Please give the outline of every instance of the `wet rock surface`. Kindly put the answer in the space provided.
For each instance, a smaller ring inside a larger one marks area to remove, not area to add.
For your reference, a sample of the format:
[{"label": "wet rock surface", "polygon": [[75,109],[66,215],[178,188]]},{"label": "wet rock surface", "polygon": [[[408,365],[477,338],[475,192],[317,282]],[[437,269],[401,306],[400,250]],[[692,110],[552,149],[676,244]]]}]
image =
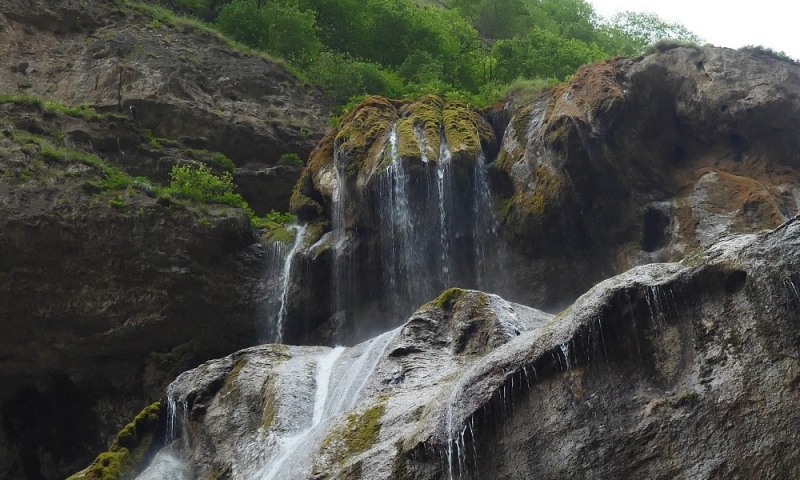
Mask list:
[{"label": "wet rock surface", "polygon": [[[389,244],[397,252],[410,242],[418,253],[403,265],[415,272],[415,261],[445,272],[440,256],[456,260],[450,277],[424,285],[433,275],[414,275],[410,284],[416,300],[428,299],[447,286],[457,285],[491,291],[518,302],[557,312],[595,283],[635,266],[654,262],[677,261],[727,235],[773,228],[798,212],[797,189],[800,184],[796,152],[798,138],[800,66],[725,48],[672,48],[637,59],[613,59],[579,68],[572,80],[530,99],[514,99],[481,112],[462,110],[460,131],[469,131],[477,146],[452,155],[454,165],[447,192],[447,215],[471,230],[447,229],[448,245],[434,245],[440,230],[436,220],[437,185],[425,180],[424,167],[434,168],[445,155],[432,153],[430,146],[442,145],[431,132],[439,132],[441,139],[448,139],[447,103],[430,97],[411,104],[374,98],[364,103],[318,146],[298,184],[292,205],[298,216],[338,233],[334,257],[348,257],[353,278],[383,279],[342,287],[363,305],[391,303],[393,271],[381,257]],[[474,203],[462,196],[467,192],[473,199],[483,190],[496,220],[486,247],[499,255],[489,262],[496,267],[482,278],[458,273],[459,266],[471,266],[478,256]],[[379,207],[386,197],[396,205],[407,201],[415,231],[427,231],[427,239],[382,234],[389,211]],[[333,331],[341,318],[370,317],[336,301],[312,323]],[[487,187],[482,189],[470,167],[480,153],[486,164]],[[408,200],[390,188],[403,178],[408,186]],[[387,152],[394,151],[404,171],[386,165]]]},{"label": "wet rock surface", "polygon": [[[305,460],[292,469],[292,478],[539,478],[641,478],[792,477],[798,474],[798,349],[800,306],[795,272],[800,262],[800,223],[795,220],[767,234],[730,236],[683,262],[641,266],[598,284],[555,317],[476,291],[449,290],[416,312],[401,328],[393,332],[361,390],[349,397],[352,406],[318,424],[315,440],[304,445]],[[234,478],[269,478],[278,438],[294,424],[307,425],[318,395],[319,364],[332,350],[323,348],[266,346],[250,349],[183,374],[170,388],[183,434],[171,444],[172,454],[182,455],[195,477],[222,470]],[[325,385],[329,405],[336,385],[348,382],[348,367],[363,357],[375,340],[340,352]]]}]

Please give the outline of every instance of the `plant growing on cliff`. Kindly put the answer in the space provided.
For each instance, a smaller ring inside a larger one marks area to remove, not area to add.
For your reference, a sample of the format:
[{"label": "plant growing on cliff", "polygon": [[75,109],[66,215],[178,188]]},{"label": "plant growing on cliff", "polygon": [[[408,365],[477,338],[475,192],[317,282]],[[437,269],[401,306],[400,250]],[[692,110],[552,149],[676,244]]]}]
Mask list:
[{"label": "plant growing on cliff", "polygon": [[248,205],[239,194],[234,192],[234,185],[232,176],[229,171],[216,176],[207,165],[196,166],[179,164],[174,166],[170,174],[171,182],[164,192],[179,198],[187,198],[203,203],[220,203],[249,210]]}]

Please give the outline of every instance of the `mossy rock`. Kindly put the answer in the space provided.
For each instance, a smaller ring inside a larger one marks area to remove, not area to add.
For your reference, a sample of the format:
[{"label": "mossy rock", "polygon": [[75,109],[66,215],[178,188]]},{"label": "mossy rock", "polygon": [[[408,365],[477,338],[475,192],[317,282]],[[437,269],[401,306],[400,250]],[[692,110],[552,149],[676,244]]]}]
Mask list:
[{"label": "mossy rock", "polygon": [[496,142],[493,130],[488,123],[465,103],[456,101],[451,101],[444,106],[442,115],[445,137],[454,159],[457,160],[462,157],[474,159],[482,150],[485,143],[493,146]]},{"label": "mossy rock", "polygon": [[293,245],[296,239],[297,232],[294,230],[280,224],[270,222],[267,225],[267,229],[263,236],[265,243],[270,244],[277,242]]},{"label": "mossy rock", "polygon": [[71,476],[66,480],[125,480],[133,478],[150,452],[155,450],[154,442],[159,425],[159,417],[161,410],[161,403],[157,402],[142,410],[138,415],[117,434],[108,451],[100,454],[89,467]]},{"label": "mossy rock", "polygon": [[[362,411],[356,411],[349,413],[344,421],[333,426],[323,441],[320,450],[322,455],[328,458],[330,466],[342,467],[354,457],[370,449],[378,440],[381,427],[381,422],[389,396],[381,395],[376,403]],[[314,470],[318,470],[316,464]]]},{"label": "mossy rock", "polygon": [[508,206],[509,209],[514,209],[524,215],[532,217],[541,221],[547,216],[553,215],[558,207],[564,186],[564,181],[560,174],[552,171],[546,165],[540,165],[537,169],[535,176],[535,183],[533,188],[530,192],[522,191],[515,194]]},{"label": "mossy rock", "polygon": [[426,305],[442,309],[449,309],[453,308],[458,299],[464,295],[465,291],[461,288],[453,287],[442,292],[438,297]]}]

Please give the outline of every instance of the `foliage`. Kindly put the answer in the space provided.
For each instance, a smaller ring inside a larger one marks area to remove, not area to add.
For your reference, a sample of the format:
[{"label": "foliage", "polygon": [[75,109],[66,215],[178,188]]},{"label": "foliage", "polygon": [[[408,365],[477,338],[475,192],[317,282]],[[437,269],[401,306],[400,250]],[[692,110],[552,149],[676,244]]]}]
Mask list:
[{"label": "foliage", "polygon": [[295,5],[288,3],[255,1],[257,0],[237,0],[222,7],[216,22],[220,30],[232,38],[249,46],[302,63],[306,63],[317,56],[322,45],[317,37],[314,12],[308,10],[302,11]]},{"label": "foliage", "polygon": [[[519,79],[567,79],[581,64],[616,55],[641,55],[652,42],[665,38],[696,42],[698,37],[679,24],[664,21],[653,14],[624,12],[608,20],[599,17],[587,0],[452,0],[448,2],[408,0],[170,0],[183,12],[188,12],[211,23],[179,18],[159,7],[130,3],[166,25],[189,26],[204,34],[215,35],[239,50],[253,49],[290,60],[300,78],[310,78],[341,106],[353,99],[375,94],[393,98],[416,97],[427,93],[484,104],[494,101],[506,85]],[[227,37],[220,36],[214,29],[223,32]]]},{"label": "foliage", "polygon": [[298,154],[294,153],[285,153],[280,156],[279,162],[283,164],[295,165],[302,166],[303,162],[301,158]]},{"label": "foliage", "polygon": [[177,164],[172,169],[170,174],[171,184],[162,192],[180,198],[187,198],[203,203],[219,203],[241,208],[248,209],[248,205],[239,194],[234,192],[235,187],[230,172],[226,172],[219,176],[212,173],[209,167],[205,165],[196,166]]},{"label": "foliage", "polygon": [[664,21],[655,14],[649,13],[632,12],[628,11],[615,15],[603,29],[608,47],[616,53],[628,55],[639,55],[644,53],[648,46],[660,40],[669,39],[700,44],[702,40],[684,26],[678,23]]},{"label": "foliage", "polygon": [[607,57],[608,53],[595,44],[589,44],[576,39],[565,39],[549,31],[540,28],[534,27],[528,35],[507,40],[501,40],[495,43],[492,54],[495,65],[495,78],[504,83],[509,83],[518,78],[552,78],[563,79],[573,74],[579,66]]},{"label": "foliage", "polygon": [[792,64],[793,65],[800,65],[800,61],[797,60],[791,57],[782,51],[776,51],[770,48],[759,45],[748,45],[741,48],[738,50],[755,55],[767,56],[774,59]]}]

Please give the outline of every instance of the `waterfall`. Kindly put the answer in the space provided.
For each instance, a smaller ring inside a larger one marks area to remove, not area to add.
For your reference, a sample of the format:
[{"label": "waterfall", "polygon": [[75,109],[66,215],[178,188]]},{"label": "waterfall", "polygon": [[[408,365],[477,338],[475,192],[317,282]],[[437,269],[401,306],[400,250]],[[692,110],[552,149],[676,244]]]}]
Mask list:
[{"label": "waterfall", "polygon": [[[438,157],[429,159],[424,154],[420,161],[400,157],[398,129],[393,124],[383,153],[388,161],[377,181],[377,217],[379,222],[381,274],[385,308],[393,323],[401,321],[423,302],[435,297],[444,289],[456,285],[465,287],[496,288],[491,282],[496,282],[502,278],[497,262],[498,222],[492,210],[486,160],[482,153],[477,154],[473,171],[465,170],[461,161],[455,163],[444,133],[440,134]],[[422,133],[415,126],[414,135],[422,153],[428,151]]]},{"label": "waterfall", "polygon": [[[498,221],[492,208],[485,155],[480,151],[476,160],[474,172],[473,211],[474,224],[473,231],[473,242],[475,261],[476,286],[480,289],[487,289],[489,279],[499,280],[504,277],[498,270],[500,263],[500,240],[498,234]],[[488,269],[490,265],[496,268],[493,272]]]},{"label": "waterfall", "polygon": [[295,236],[293,244],[284,261],[281,280],[282,286],[280,300],[280,306],[275,324],[276,332],[275,339],[275,343],[283,343],[283,335],[284,325],[287,315],[287,311],[289,288],[291,281],[291,271],[294,258],[299,248],[302,244],[304,234],[306,230],[306,225],[294,226],[287,227],[295,232]]},{"label": "waterfall", "polygon": [[450,286],[452,281],[450,273],[450,248],[448,226],[448,217],[447,213],[449,196],[452,191],[452,180],[449,174],[452,157],[443,132],[440,141],[440,150],[437,162],[437,179],[438,201],[441,251],[440,255],[441,263],[441,274],[439,279],[442,287],[446,287]]},{"label": "waterfall", "polygon": [[311,459],[316,451],[330,422],[339,415],[353,408],[360,400],[362,391],[367,387],[369,381],[391,342],[401,329],[397,328],[352,348],[336,347],[318,357],[316,361],[313,411],[308,412],[310,419],[308,426],[296,434],[281,440],[279,453],[255,477],[264,480],[289,478],[306,478],[311,468]]},{"label": "waterfall", "polygon": [[334,163],[335,185],[332,200],[333,205],[332,216],[333,254],[334,252],[331,292],[332,290],[332,312],[334,316],[334,325],[337,339],[346,318],[347,309],[351,306],[349,300],[354,283],[351,277],[353,270],[350,264],[351,258],[348,246],[348,238],[346,212],[346,190],[345,179],[339,169],[339,149],[334,147]]}]

